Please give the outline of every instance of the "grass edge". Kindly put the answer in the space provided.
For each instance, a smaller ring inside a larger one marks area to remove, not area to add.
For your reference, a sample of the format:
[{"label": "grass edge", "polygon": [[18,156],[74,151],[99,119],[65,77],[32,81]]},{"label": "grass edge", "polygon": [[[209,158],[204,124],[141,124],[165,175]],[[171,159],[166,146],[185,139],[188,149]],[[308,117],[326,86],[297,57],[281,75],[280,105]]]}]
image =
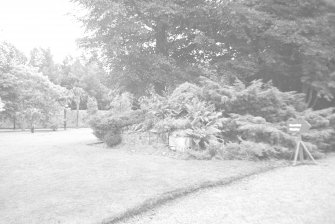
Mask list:
[{"label": "grass edge", "polygon": [[289,165],[281,163],[279,164],[274,164],[264,167],[255,170],[249,173],[221,179],[216,181],[208,181],[193,185],[183,188],[179,188],[172,191],[166,192],[153,198],[148,199],[136,206],[114,216],[106,219],[98,223],[100,224],[115,224],[126,220],[136,216],[144,213],[150,210],[161,206],[167,203],[180,198],[184,197],[202,190],[210,189],[211,188],[225,186],[242,180],[249,177],[267,172],[279,168],[287,167]]}]

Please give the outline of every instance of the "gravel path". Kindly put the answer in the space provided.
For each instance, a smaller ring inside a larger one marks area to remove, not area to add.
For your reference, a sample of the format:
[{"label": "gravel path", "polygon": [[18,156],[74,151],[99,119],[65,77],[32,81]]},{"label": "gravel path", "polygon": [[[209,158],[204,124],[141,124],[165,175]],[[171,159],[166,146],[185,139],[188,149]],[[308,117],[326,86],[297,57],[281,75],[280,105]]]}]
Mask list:
[{"label": "gravel path", "polygon": [[182,199],[177,200],[141,216],[133,218],[124,222],[130,224],[203,224],[207,223],[212,224],[321,224],[335,224],[335,156],[331,155],[328,159],[320,161],[318,165],[303,165],[278,169],[267,173],[254,176],[234,184],[224,187],[202,191]]}]

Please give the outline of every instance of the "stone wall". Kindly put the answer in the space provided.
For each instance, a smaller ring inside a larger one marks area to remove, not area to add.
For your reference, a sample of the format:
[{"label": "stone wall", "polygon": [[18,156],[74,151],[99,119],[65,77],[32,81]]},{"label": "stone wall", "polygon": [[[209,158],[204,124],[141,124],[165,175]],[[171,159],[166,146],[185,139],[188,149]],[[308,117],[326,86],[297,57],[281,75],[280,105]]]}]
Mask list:
[{"label": "stone wall", "polygon": [[126,131],[122,133],[123,142],[126,144],[133,145],[141,144],[141,145],[145,144],[143,145],[149,144],[147,145],[158,144],[164,144],[168,145],[168,133],[159,134],[151,132],[130,132]]},{"label": "stone wall", "polygon": [[185,152],[193,146],[193,141],[191,137],[188,137],[183,135],[179,132],[178,131],[169,133],[165,133],[145,132],[126,132],[126,131],[122,134],[123,142],[124,143],[128,145],[149,145],[162,144],[167,146],[174,151]]},{"label": "stone wall", "polygon": [[192,138],[184,135],[183,133],[177,131],[171,133],[169,139],[169,147],[173,150],[183,152],[185,152],[193,146],[193,142]]}]

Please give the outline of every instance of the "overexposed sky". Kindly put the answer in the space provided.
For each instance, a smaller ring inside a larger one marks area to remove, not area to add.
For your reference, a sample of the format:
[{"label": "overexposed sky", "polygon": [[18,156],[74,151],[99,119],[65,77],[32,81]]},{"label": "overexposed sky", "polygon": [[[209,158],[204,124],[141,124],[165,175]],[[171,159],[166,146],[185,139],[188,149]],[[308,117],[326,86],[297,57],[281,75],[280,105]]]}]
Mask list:
[{"label": "overexposed sky", "polygon": [[79,50],[76,45],[76,39],[82,37],[84,30],[79,22],[76,21],[74,17],[68,14],[76,14],[76,12],[80,12],[80,8],[68,0],[0,0],[0,41],[5,40],[15,45],[20,50],[24,52],[28,56],[31,49],[37,47],[50,48],[56,62],[60,62],[66,55],[79,55]]}]

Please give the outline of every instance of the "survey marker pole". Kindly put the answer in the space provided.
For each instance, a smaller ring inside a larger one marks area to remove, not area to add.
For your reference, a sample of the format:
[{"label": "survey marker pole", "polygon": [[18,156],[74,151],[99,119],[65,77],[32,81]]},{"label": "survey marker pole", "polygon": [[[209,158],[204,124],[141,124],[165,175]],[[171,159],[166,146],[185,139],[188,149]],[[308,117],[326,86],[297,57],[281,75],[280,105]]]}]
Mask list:
[{"label": "survey marker pole", "polygon": [[310,159],[316,164],[316,162],[307,147],[302,140],[302,136],[301,138],[302,133],[309,131],[311,127],[311,126],[306,120],[302,119],[290,119],[288,123],[288,131],[294,135],[296,136],[296,147],[294,155],[293,165],[294,167],[297,163],[298,159],[301,161],[305,160],[304,159],[304,151]]}]

